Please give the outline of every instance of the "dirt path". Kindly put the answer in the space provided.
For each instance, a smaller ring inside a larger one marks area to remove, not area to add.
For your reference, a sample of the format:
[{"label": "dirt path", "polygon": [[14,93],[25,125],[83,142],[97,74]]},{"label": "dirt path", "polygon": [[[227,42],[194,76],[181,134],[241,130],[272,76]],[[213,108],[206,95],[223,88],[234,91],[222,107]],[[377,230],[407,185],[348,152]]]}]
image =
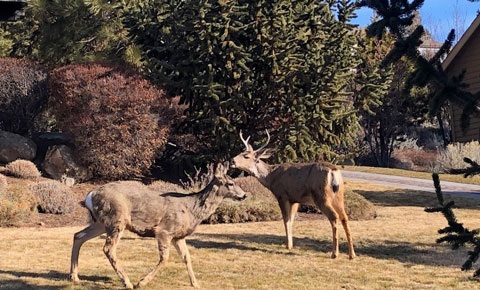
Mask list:
[{"label": "dirt path", "polygon": [[[435,188],[431,179],[423,179],[388,175],[353,171],[343,170],[342,172],[345,179],[349,180],[370,182],[395,187],[416,190],[431,192],[435,192]],[[441,185],[443,193],[453,196],[480,199],[480,186],[478,185],[465,184],[445,181],[441,181]]]}]

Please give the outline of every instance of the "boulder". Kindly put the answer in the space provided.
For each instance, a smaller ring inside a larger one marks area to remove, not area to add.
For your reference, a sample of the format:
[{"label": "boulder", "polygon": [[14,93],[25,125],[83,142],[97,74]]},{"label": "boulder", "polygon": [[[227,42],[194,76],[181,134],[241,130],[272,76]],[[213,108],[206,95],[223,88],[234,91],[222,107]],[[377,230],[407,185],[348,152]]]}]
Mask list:
[{"label": "boulder", "polygon": [[70,136],[64,133],[60,132],[38,132],[32,134],[32,139],[37,146],[37,152],[35,160],[36,163],[40,164],[44,161],[47,150],[51,147],[55,145],[65,145],[74,148],[74,145]]},{"label": "boulder", "polygon": [[37,147],[35,143],[30,139],[17,134],[12,133],[4,131],[0,131],[0,162],[5,164],[13,161],[18,159],[29,160],[33,160],[36,155]]},{"label": "boulder", "polygon": [[91,177],[88,171],[85,167],[78,165],[73,156],[73,152],[68,146],[62,145],[56,145],[51,147],[46,151],[45,159],[42,164],[42,168],[48,175],[54,179],[58,180],[62,180],[67,177],[71,177],[80,182],[88,180]]}]

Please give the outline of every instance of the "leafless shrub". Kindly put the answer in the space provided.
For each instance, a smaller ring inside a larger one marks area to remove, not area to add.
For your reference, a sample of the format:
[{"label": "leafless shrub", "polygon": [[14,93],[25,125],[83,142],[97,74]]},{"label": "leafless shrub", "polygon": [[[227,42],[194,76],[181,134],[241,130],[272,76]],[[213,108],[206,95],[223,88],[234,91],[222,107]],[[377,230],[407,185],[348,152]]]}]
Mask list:
[{"label": "leafless shrub", "polygon": [[11,162],[6,165],[6,169],[7,173],[11,175],[19,178],[30,179],[34,179],[41,176],[41,175],[34,163],[31,162],[31,161],[19,159]]},{"label": "leafless shrub", "polygon": [[23,186],[17,185],[11,185],[6,188],[0,189],[0,226],[8,226],[15,225],[17,222],[30,215],[35,208],[36,204],[36,199],[28,188]]},{"label": "leafless shrub", "polygon": [[161,192],[182,192],[187,193],[189,192],[182,187],[182,186],[168,182],[162,181],[163,180],[158,180],[148,185],[148,187],[156,191]]},{"label": "leafless shrub", "polygon": [[74,210],[76,202],[70,189],[61,183],[57,181],[45,181],[34,184],[30,187],[32,191],[38,200],[38,208],[39,212],[44,213],[64,214],[72,212]]},{"label": "leafless shrub", "polygon": [[213,177],[214,169],[214,164],[209,164],[207,167],[206,172],[199,168],[195,167],[195,175],[193,176],[186,172],[184,172],[188,179],[187,181],[180,180],[180,182],[185,190],[192,192],[201,190],[203,188],[209,184]]},{"label": "leafless shrub", "polygon": [[474,161],[480,162],[480,143],[477,141],[473,141],[468,143],[455,143],[449,144],[445,150],[441,152],[437,160],[437,165],[436,169],[441,172],[448,172],[450,169],[455,168],[457,169],[466,167],[463,158],[467,157]]},{"label": "leafless shrub", "polygon": [[6,189],[8,182],[7,184],[7,180],[6,177],[2,174],[0,174],[0,190],[5,189]]}]

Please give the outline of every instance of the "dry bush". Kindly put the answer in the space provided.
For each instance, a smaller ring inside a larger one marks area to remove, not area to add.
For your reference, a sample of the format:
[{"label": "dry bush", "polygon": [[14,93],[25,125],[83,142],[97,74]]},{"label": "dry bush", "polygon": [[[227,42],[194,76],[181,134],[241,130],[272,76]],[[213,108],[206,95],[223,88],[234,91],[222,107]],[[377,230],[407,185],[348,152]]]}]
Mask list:
[{"label": "dry bush", "polygon": [[46,181],[37,183],[32,185],[31,189],[33,193],[37,199],[39,212],[44,213],[62,214],[69,213],[73,211],[75,207],[76,201],[71,190],[60,182],[51,180],[53,181]]},{"label": "dry bush", "polygon": [[467,167],[467,165],[463,160],[464,157],[467,157],[477,162],[480,162],[480,143],[477,141],[473,141],[468,143],[453,143],[448,145],[446,149],[441,152],[437,159],[437,163],[435,169],[441,172],[447,172],[451,169],[454,168],[458,169]]},{"label": "dry bush", "polygon": [[155,159],[160,153],[167,140],[170,128],[178,112],[175,108],[175,103],[167,99],[162,91],[158,89],[136,72],[128,68],[115,65],[97,64],[71,65],[56,69],[52,72],[50,80],[51,98],[51,106],[59,128],[73,137],[77,156],[80,162],[87,166],[94,178],[112,180],[137,178],[146,174]]},{"label": "dry bush", "polygon": [[6,165],[6,170],[8,174],[19,178],[30,179],[35,179],[41,176],[41,175],[35,164],[30,161],[26,160],[22,160],[20,159],[11,162]]},{"label": "dry bush", "polygon": [[2,130],[24,135],[33,129],[35,117],[43,110],[48,98],[47,82],[48,74],[46,69],[35,63],[25,59],[8,58],[0,57],[0,129]]},{"label": "dry bush", "polygon": [[350,190],[345,190],[345,209],[348,217],[352,220],[369,220],[377,217],[375,207],[372,202],[368,200],[363,196]]},{"label": "dry bush", "polygon": [[186,172],[184,172],[187,177],[187,181],[179,180],[185,190],[189,192],[196,192],[201,190],[207,186],[211,182],[214,177],[214,164],[212,163],[206,166],[206,170],[204,171],[200,168],[194,167],[195,171],[196,171],[194,177]]},{"label": "dry bush", "polygon": [[6,177],[2,174],[0,172],[0,190],[5,189],[6,189],[7,185],[8,185]]},{"label": "dry bush", "polygon": [[210,223],[214,224],[219,223],[232,223],[249,222],[264,221],[281,220],[281,213],[276,199],[271,192],[267,189],[254,177],[243,177],[235,179],[235,183],[241,187],[247,194],[247,198],[243,201],[235,201],[226,199],[222,202],[213,215],[208,218],[204,223]]},{"label": "dry bush", "polygon": [[436,162],[438,155],[437,151],[433,150],[413,149],[403,148],[405,149],[398,149],[393,152],[392,156],[396,162],[393,162],[394,167],[402,169],[413,170],[428,170]]},{"label": "dry bush", "polygon": [[20,185],[10,185],[5,189],[0,189],[0,226],[6,226],[15,225],[15,224],[31,214],[31,212],[35,209],[36,203],[36,199],[28,188]]},{"label": "dry bush", "polygon": [[[345,190],[344,195],[345,209],[348,217],[352,220],[368,220],[372,219],[376,217],[376,212],[375,207],[372,202],[368,201],[366,198],[361,195],[350,190]],[[318,213],[322,213],[317,207],[310,205],[302,205],[299,210],[301,212]]]},{"label": "dry bush", "polygon": [[148,185],[148,187],[156,191],[161,192],[172,192],[185,193],[189,193],[189,191],[185,190],[182,186],[168,182],[163,181],[161,180],[157,180]]}]

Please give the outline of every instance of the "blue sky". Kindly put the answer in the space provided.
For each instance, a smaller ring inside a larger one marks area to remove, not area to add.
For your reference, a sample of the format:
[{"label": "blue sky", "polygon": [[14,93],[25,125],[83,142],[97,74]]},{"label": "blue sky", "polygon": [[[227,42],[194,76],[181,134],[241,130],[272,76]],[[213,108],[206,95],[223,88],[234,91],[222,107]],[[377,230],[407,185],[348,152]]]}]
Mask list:
[{"label": "blue sky", "polygon": [[[430,31],[434,39],[438,41],[443,42],[451,28],[457,28],[456,30],[463,33],[475,18],[480,7],[480,2],[473,3],[466,0],[426,0],[420,10],[420,13],[424,27]],[[364,27],[370,23],[373,11],[365,7],[357,12],[358,17],[351,22]],[[455,18],[459,19],[455,25]],[[457,34],[457,38],[461,36]],[[455,15],[459,15],[456,18]]]}]

